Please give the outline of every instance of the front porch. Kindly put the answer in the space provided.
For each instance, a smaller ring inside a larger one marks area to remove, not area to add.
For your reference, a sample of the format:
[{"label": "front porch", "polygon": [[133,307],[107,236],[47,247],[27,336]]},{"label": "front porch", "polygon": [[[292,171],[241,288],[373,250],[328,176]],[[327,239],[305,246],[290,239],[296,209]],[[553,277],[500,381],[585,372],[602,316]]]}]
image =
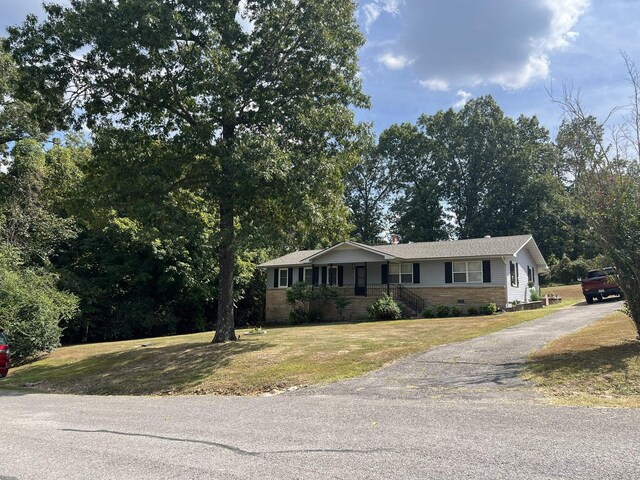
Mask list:
[{"label": "front porch", "polygon": [[[382,284],[378,283],[368,283],[362,284],[357,283],[351,284],[335,285],[331,287],[337,289],[339,294],[351,300],[359,298],[369,298],[376,299],[388,294],[409,311],[408,313],[416,315],[421,313],[425,306],[425,300],[401,284],[389,283]],[[323,286],[319,286],[318,288],[323,288]]]}]

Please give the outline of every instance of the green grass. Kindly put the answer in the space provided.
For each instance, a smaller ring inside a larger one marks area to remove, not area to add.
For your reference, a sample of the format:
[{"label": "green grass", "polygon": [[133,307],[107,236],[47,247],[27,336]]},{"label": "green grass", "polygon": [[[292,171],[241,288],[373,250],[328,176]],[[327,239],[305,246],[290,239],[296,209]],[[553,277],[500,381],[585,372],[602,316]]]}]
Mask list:
[{"label": "green grass", "polygon": [[637,332],[631,320],[621,312],[617,312],[575,333],[558,339],[530,357],[524,376],[535,383],[555,403],[567,405],[602,406],[607,407],[640,407],[640,342],[636,340]]},{"label": "green grass", "polygon": [[169,395],[186,394],[251,395],[294,386],[322,384],[361,375],[407,355],[426,350],[439,345],[469,339],[538,318],[568,303],[559,306],[487,317],[468,317],[441,319],[425,319],[367,323],[333,324],[271,328],[263,335],[248,335],[249,330],[239,330],[241,341],[211,345],[212,332],[207,333],[129,341],[70,346],[59,349],[36,362],[12,369],[7,378],[0,382],[0,387],[75,394]]},{"label": "green grass", "polygon": [[564,301],[571,301],[574,303],[584,301],[584,297],[582,293],[581,286],[580,284],[574,284],[572,285],[563,285],[557,286],[545,287],[541,289],[541,295],[544,296],[545,294],[552,295],[556,294],[562,297]]}]

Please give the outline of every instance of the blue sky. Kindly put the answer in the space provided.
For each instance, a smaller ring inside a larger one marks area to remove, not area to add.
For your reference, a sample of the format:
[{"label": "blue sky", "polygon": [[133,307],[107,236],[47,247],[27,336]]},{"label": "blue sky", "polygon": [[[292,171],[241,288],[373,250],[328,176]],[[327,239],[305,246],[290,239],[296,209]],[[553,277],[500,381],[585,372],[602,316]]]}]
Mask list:
[{"label": "blue sky", "polygon": [[[624,51],[640,63],[640,0],[360,0],[357,18],[368,40],[359,53],[365,92],[371,96],[372,109],[358,113],[358,119],[375,123],[375,130],[379,132],[395,122],[414,122],[421,113],[431,114],[450,107],[458,108],[467,99],[487,94],[493,95],[508,115],[537,115],[543,124],[554,132],[561,121],[561,109],[550,99],[547,88],[560,95],[564,83],[580,89],[586,105],[597,115],[604,116],[612,107],[624,104],[630,92],[620,51]],[[28,12],[40,13],[40,0],[0,0],[0,32],[8,25],[19,24]]]}]

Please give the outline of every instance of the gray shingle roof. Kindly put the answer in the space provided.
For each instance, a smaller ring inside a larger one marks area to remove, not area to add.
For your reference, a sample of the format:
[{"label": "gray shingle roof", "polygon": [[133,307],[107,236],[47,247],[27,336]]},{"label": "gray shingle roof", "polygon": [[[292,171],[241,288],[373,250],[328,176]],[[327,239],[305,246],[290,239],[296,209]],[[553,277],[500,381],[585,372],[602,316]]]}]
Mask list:
[{"label": "gray shingle roof", "polygon": [[[369,246],[369,248],[388,255],[392,255],[402,260],[457,258],[490,257],[509,256],[516,254],[522,247],[530,241],[535,245],[531,235],[519,235],[515,236],[493,237],[472,239],[431,242],[423,242],[392,245],[383,245]],[[291,253],[264,263],[260,267],[292,266],[300,264],[304,259],[318,253],[323,250],[305,250]],[[542,265],[544,261],[536,245],[534,258]]]},{"label": "gray shingle roof", "polygon": [[259,267],[268,267],[283,266],[296,265],[306,258],[314,254],[318,253],[323,250],[302,250],[287,254],[278,258],[268,261],[259,265]]},{"label": "gray shingle roof", "polygon": [[506,256],[515,254],[526,243],[531,239],[531,235],[517,235],[519,236],[496,237],[434,242],[425,242],[377,246],[373,248],[382,252],[406,259],[448,258],[486,256]]}]

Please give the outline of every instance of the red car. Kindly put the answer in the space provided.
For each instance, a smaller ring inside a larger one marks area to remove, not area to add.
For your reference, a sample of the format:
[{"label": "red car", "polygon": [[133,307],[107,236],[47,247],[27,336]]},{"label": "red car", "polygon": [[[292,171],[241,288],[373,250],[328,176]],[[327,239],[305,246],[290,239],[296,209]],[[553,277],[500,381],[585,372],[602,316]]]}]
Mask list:
[{"label": "red car", "polygon": [[602,269],[588,271],[587,278],[582,280],[582,290],[586,300],[590,305],[596,298],[600,301],[604,298],[613,295],[622,297],[623,293],[617,283],[617,278],[615,270],[611,267],[607,267]]},{"label": "red car", "polygon": [[0,378],[4,377],[7,375],[10,365],[10,351],[8,343],[6,338],[2,330],[0,328]]}]

